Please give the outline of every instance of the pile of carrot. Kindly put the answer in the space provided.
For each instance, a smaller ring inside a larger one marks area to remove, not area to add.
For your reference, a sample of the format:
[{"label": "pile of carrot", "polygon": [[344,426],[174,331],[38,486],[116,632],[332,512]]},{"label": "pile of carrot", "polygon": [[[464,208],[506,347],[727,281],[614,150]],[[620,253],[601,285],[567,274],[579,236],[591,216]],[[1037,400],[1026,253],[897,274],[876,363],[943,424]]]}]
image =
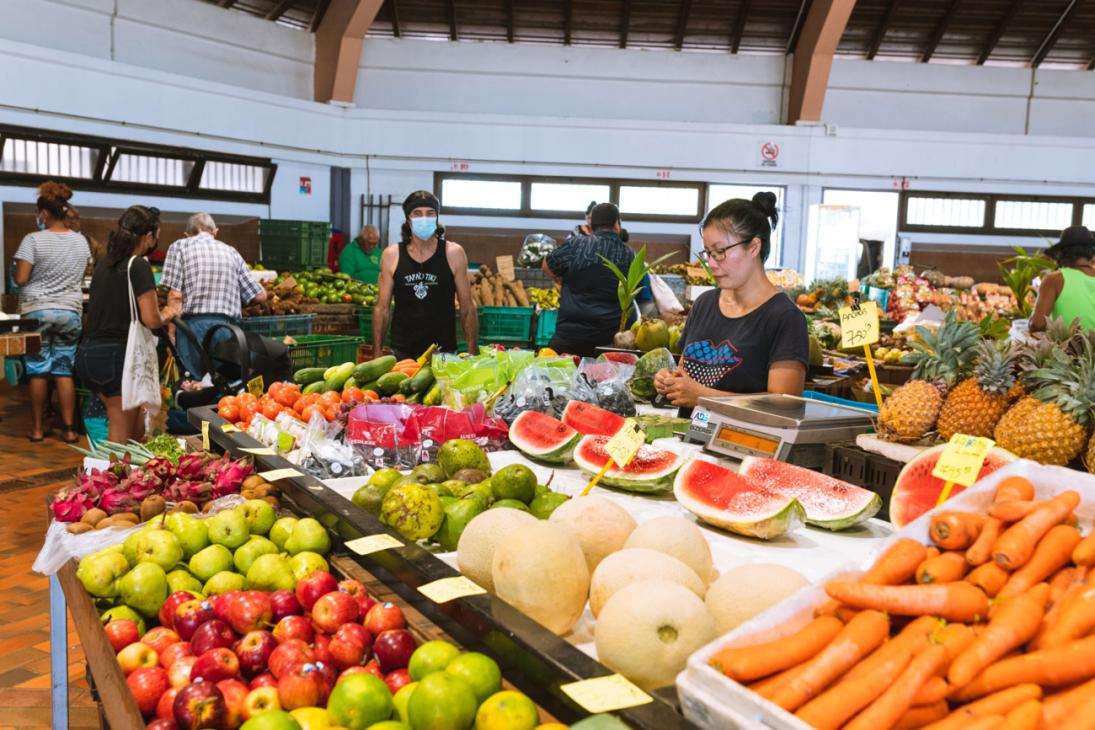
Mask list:
[{"label": "pile of carrot", "polygon": [[1095,730],[1095,532],[1082,537],[1074,517],[1081,495],[1069,489],[1048,500],[1036,500],[1034,486],[1022,477],[1010,477],[999,483],[987,514],[940,510],[930,521],[931,546],[907,538],[895,542],[859,580],[832,581],[825,587],[830,600],[816,610],[813,620],[793,635],[756,645],[720,649],[710,660],[714,667],[818,730]]}]

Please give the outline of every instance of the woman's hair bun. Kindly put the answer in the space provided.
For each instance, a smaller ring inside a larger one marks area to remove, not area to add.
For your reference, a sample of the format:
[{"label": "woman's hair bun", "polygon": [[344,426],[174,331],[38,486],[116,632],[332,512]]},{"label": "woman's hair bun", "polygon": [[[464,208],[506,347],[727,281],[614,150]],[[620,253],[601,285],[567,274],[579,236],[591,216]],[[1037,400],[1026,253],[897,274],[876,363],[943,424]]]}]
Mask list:
[{"label": "woman's hair bun", "polygon": [[63,201],[68,201],[73,195],[71,188],[62,182],[50,181],[41,184],[38,189],[39,196],[47,199]]},{"label": "woman's hair bun", "polygon": [[765,216],[771,220],[773,230],[778,222],[777,197],[774,192],[766,191],[756,192],[751,201],[763,212]]}]

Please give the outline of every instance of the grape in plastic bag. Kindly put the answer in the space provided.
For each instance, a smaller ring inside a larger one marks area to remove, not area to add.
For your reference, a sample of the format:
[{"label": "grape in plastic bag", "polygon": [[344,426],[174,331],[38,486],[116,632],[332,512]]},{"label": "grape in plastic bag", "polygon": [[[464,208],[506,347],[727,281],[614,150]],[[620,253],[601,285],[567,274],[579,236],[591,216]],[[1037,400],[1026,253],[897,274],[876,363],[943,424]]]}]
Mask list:
[{"label": "grape in plastic bag", "polygon": [[633,366],[614,362],[598,362],[588,358],[582,360],[571,384],[569,394],[556,398],[553,403],[556,416],[560,416],[571,399],[593,404],[622,416],[629,417],[636,415],[635,402],[628,388],[628,380],[634,370]]},{"label": "grape in plastic bag", "polygon": [[492,411],[493,415],[510,423],[525,410],[532,410],[547,414],[553,413],[555,400],[569,398],[570,388],[575,369],[572,358],[566,357],[539,358],[519,372],[512,384],[495,402]]}]

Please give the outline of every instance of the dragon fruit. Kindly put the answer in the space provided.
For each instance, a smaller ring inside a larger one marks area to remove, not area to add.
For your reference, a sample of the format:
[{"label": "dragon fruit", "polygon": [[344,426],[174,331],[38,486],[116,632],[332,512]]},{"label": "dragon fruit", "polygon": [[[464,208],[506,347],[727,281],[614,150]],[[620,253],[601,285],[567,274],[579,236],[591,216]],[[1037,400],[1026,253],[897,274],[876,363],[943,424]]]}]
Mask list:
[{"label": "dragon fruit", "polygon": [[165,499],[172,502],[190,501],[200,506],[209,500],[213,489],[212,485],[207,482],[177,479],[162,493]]},{"label": "dragon fruit", "polygon": [[150,473],[160,480],[161,484],[167,484],[174,478],[176,469],[174,464],[168,459],[164,457],[155,457],[144,464],[142,468],[146,472]]},{"label": "dragon fruit", "polygon": [[132,498],[139,502],[147,497],[160,492],[162,488],[161,480],[153,474],[140,468],[132,469],[130,475],[118,487],[129,493]]},{"label": "dragon fruit", "polygon": [[55,519],[62,522],[78,522],[87,511],[95,506],[92,497],[87,493],[78,488],[70,491],[63,491],[54,499],[51,505]]},{"label": "dragon fruit", "polygon": [[176,476],[179,480],[188,481],[202,480],[205,476],[207,460],[206,455],[201,453],[192,453],[183,455],[180,460],[176,470]]},{"label": "dragon fruit", "polygon": [[213,497],[217,498],[239,492],[243,481],[252,473],[253,467],[250,459],[244,458],[237,461],[232,461],[227,452],[222,459],[211,462],[206,473],[206,479],[213,482]]},{"label": "dragon fruit", "polygon": [[89,473],[81,473],[76,476],[76,489],[87,494],[93,500],[97,500],[103,492],[110,488],[115,487],[119,484],[119,479],[110,471],[96,469],[92,469]]},{"label": "dragon fruit", "polygon": [[111,456],[108,471],[118,480],[122,480],[128,476],[132,467],[130,454],[127,452],[122,460],[118,460],[116,456]]},{"label": "dragon fruit", "polygon": [[133,495],[124,489],[121,484],[107,489],[103,492],[99,499],[98,507],[103,510],[109,515],[113,515],[122,512],[136,512],[138,508],[138,501],[134,499]]}]

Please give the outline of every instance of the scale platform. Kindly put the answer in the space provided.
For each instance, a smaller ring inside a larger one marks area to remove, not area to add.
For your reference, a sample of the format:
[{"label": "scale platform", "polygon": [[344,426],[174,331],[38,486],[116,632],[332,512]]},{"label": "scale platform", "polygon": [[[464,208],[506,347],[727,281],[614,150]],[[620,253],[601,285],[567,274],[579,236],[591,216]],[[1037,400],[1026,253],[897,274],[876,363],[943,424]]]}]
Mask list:
[{"label": "scale platform", "polygon": [[873,414],[865,410],[781,394],[753,394],[701,398],[693,412],[691,425],[686,438],[691,441],[704,444],[705,450],[719,456],[737,460],[750,456],[771,458],[809,468],[820,469],[824,463],[825,444],[853,440],[856,436],[873,430]]}]

